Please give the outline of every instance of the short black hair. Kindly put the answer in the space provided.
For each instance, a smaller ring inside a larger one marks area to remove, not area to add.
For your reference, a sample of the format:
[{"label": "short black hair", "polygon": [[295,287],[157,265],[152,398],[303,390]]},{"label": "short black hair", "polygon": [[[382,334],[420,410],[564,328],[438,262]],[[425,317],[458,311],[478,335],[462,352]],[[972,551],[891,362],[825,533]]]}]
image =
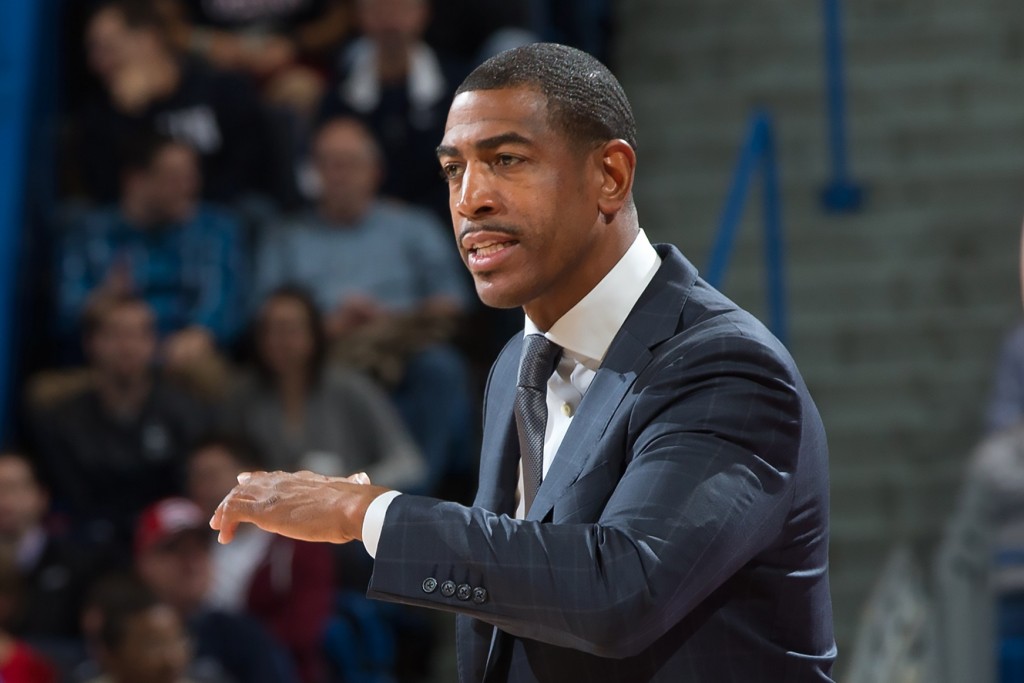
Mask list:
[{"label": "short black hair", "polygon": [[100,616],[98,632],[94,634],[105,649],[111,652],[117,651],[127,634],[128,622],[132,617],[164,604],[134,573],[118,571],[100,577],[91,584],[85,596],[82,608],[84,612],[95,610]]},{"label": "short black hair", "polygon": [[214,431],[204,435],[193,445],[189,453],[189,460],[193,459],[201,451],[216,448],[227,452],[241,467],[251,471],[266,470],[268,466],[268,460],[264,452],[254,440],[245,434],[222,431]]},{"label": "short black hair", "polygon": [[574,142],[587,146],[622,138],[636,151],[636,125],[631,106],[621,85],[607,67],[594,57],[583,51],[556,43],[534,43],[502,52],[486,61],[469,74],[456,91],[457,95],[465,92],[520,87],[534,88],[546,97],[552,124],[561,129]]}]

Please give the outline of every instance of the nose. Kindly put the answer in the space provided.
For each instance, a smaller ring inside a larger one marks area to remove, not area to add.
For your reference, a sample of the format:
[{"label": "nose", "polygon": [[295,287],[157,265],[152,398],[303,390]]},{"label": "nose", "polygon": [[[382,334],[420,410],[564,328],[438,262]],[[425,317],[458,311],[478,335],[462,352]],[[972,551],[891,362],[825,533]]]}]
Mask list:
[{"label": "nose", "polygon": [[471,163],[465,167],[457,192],[453,193],[454,210],[461,216],[468,219],[475,219],[497,214],[500,206],[497,193],[492,181],[492,177],[486,165]]}]

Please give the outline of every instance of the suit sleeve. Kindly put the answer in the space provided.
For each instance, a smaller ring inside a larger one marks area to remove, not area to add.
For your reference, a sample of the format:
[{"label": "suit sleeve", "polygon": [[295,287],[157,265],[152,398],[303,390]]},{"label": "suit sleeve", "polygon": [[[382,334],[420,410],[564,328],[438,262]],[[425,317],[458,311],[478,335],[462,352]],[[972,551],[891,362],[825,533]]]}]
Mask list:
[{"label": "suit sleeve", "polygon": [[[684,349],[638,379],[623,444],[599,444],[598,448],[624,450],[621,473],[596,522],[554,524],[517,520],[476,508],[414,496],[399,496],[388,511],[370,586],[371,596],[468,614],[516,636],[608,657],[630,657],[649,646],[775,539],[781,530],[792,499],[792,476],[799,452],[801,401],[790,362],[767,345],[743,336],[717,337]],[[428,579],[487,589],[484,602],[443,595]],[[617,468],[621,465],[611,456],[571,486],[568,494]],[[588,495],[579,490],[581,504]]]}]

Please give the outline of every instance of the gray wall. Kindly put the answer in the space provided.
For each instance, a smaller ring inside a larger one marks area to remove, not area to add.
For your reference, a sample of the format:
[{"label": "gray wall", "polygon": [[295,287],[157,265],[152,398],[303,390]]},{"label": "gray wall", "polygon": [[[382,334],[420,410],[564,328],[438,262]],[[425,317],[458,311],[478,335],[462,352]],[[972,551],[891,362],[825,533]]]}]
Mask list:
[{"label": "gray wall", "polygon": [[[619,0],[614,66],[634,104],[640,129],[637,199],[641,222],[653,239],[676,242],[698,266],[704,266],[747,118],[755,104],[770,107],[776,115],[788,243],[791,346],[822,411],[830,435],[833,485],[832,577],[839,642],[848,655],[860,609],[889,549],[898,541],[910,541],[926,563],[956,496],[966,455],[979,436],[981,414],[1000,337],[1020,315],[1016,259],[1024,200],[1024,2],[1005,0],[860,0],[846,3],[852,167],[870,193],[863,213],[832,216],[819,209],[818,192],[827,179],[820,2],[809,0]],[[757,314],[764,314],[757,194],[753,197],[724,291]]]}]

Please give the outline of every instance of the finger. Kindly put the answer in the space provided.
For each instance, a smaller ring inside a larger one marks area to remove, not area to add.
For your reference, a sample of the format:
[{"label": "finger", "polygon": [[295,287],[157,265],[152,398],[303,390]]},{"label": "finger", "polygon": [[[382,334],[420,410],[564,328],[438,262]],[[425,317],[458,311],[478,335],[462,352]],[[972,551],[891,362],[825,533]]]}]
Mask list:
[{"label": "finger", "polygon": [[247,483],[252,476],[252,472],[242,472],[237,475],[237,481],[239,484],[243,484]]},{"label": "finger", "polygon": [[295,477],[307,480],[318,481],[329,481],[330,477],[314,472],[307,470],[304,470],[293,473]]},{"label": "finger", "polygon": [[371,483],[370,479],[365,472],[360,472],[355,474],[350,477],[346,478],[347,481],[358,484],[363,485],[370,485]]},{"label": "finger", "polygon": [[219,530],[218,541],[223,544],[229,543],[233,538],[239,522],[253,521],[254,498],[250,495],[243,493],[244,489],[236,486],[224,499],[218,507],[211,522],[212,527]]}]

